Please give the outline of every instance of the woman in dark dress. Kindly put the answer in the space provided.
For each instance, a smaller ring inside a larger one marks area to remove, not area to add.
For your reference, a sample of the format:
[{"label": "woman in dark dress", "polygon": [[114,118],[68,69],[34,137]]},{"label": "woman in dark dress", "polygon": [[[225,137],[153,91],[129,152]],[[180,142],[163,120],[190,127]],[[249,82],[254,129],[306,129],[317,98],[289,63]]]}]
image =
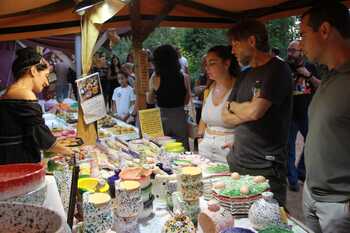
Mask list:
[{"label": "woman in dark dress", "polygon": [[185,149],[189,149],[188,137],[189,137],[187,125],[186,114],[184,108],[186,104],[188,104],[190,97],[190,85],[187,77],[184,76],[181,71],[178,54],[173,46],[169,45],[163,45],[156,48],[153,54],[154,58],[155,71],[150,80],[149,81],[149,91],[147,94],[147,102],[151,104],[155,103],[160,109],[162,122],[165,135],[170,136],[183,143]]},{"label": "woman in dark dress", "polygon": [[41,150],[49,151],[66,155],[72,154],[71,149],[63,146],[59,143],[56,140],[42,118],[42,111],[36,96],[48,85],[49,65],[33,48],[25,48],[17,51],[17,56],[12,66],[12,71],[14,76],[15,82],[11,85],[0,99],[0,164],[21,163],[35,163],[41,161]]},{"label": "woman in dark dress", "polygon": [[108,71],[108,76],[107,76],[110,83],[109,94],[108,99],[108,103],[111,111],[112,107],[112,98],[115,88],[119,87],[120,86],[118,80],[118,73],[122,72],[121,71],[121,67],[120,60],[118,56],[114,55],[111,60],[111,61],[110,67]]}]

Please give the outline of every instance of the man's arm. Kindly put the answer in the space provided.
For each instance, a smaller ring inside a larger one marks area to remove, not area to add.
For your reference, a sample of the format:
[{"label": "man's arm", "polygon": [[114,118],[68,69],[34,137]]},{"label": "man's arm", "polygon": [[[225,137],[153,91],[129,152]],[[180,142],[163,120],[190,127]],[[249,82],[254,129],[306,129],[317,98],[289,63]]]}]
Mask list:
[{"label": "man's arm", "polygon": [[[226,118],[228,124],[236,125],[244,122],[255,121],[263,117],[272,104],[270,101],[263,98],[254,98],[252,99],[254,100],[241,103],[235,102],[234,101],[229,103],[230,105],[230,110],[235,114],[233,114],[228,111],[228,105],[225,112],[224,110],[223,116],[225,120]],[[224,116],[226,114],[234,115],[232,116]]]},{"label": "man's arm", "polygon": [[228,110],[228,106],[230,103],[231,102],[227,102],[222,110],[222,115],[223,121],[227,124],[232,126],[236,126],[240,124],[245,122],[244,120],[240,118],[234,113],[230,113]]}]

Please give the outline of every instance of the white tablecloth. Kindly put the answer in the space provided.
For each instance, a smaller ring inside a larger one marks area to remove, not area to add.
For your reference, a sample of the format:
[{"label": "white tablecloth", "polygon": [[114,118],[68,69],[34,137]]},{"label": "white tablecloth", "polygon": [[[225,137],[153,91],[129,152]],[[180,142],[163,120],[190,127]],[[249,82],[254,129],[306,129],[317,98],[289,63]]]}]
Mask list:
[{"label": "white tablecloth", "polygon": [[61,215],[65,220],[66,218],[66,216],[61,200],[58,190],[56,182],[53,176],[46,176],[47,190],[47,195],[43,206],[56,212]]}]

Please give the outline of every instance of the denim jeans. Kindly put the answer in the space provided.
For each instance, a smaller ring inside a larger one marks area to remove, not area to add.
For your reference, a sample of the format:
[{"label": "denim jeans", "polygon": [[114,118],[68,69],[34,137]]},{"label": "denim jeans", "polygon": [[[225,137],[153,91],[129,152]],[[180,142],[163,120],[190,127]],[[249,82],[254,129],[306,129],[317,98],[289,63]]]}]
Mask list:
[{"label": "denim jeans", "polygon": [[305,176],[304,153],[304,148],[297,168],[295,165],[296,157],[296,140],[299,130],[304,138],[304,143],[306,138],[308,129],[308,120],[306,115],[304,118],[294,119],[292,120],[290,129],[288,142],[289,146],[288,169],[288,181],[290,185],[296,185],[298,182],[298,176],[303,175]]}]

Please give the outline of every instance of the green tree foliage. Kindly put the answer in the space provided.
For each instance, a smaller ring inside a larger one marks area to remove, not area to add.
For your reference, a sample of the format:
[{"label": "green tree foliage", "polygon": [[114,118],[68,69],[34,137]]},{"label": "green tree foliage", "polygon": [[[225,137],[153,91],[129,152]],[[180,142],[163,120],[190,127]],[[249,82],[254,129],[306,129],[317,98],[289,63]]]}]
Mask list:
[{"label": "green tree foliage", "polygon": [[[204,54],[212,47],[216,45],[227,45],[228,42],[226,34],[227,30],[219,29],[195,29],[173,28],[158,28],[143,42],[143,47],[153,50],[157,47],[163,44],[171,44],[181,49],[183,55],[188,59],[189,65],[189,69],[192,79],[198,78],[201,71],[201,60]],[[271,47],[279,48],[281,52],[281,57],[285,57],[286,53],[286,49],[290,41],[296,39],[298,35],[297,24],[299,21],[297,17],[290,17],[288,18],[273,20],[266,23],[269,34],[270,42]],[[130,38],[124,38],[112,49],[114,54],[116,54],[120,57],[122,62],[125,62],[127,54],[131,51],[131,42]]]}]

